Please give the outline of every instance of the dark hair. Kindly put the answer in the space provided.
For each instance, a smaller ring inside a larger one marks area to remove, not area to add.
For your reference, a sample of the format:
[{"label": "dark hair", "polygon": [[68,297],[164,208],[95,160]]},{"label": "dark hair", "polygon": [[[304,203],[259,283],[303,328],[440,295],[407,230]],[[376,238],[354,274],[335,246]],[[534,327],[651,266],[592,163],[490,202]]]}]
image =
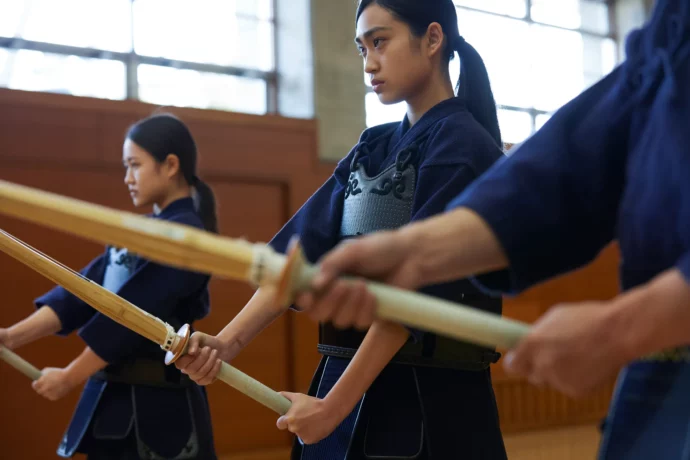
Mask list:
[{"label": "dark hair", "polygon": [[452,0],[360,0],[356,15],[356,22],[368,6],[375,4],[387,10],[397,19],[407,24],[415,37],[420,37],[425,34],[430,24],[436,22],[440,24],[446,37],[445,63],[449,62],[457,51],[461,61],[461,68],[460,77],[456,87],[457,96],[464,100],[470,113],[488,132],[501,148],[503,148],[498,120],[496,105],[486,69],[483,60],[474,47],[465,41],[459,32],[456,8]]},{"label": "dark hair", "polygon": [[157,162],[162,163],[170,153],[179,158],[180,170],[186,182],[194,189],[192,196],[196,210],[200,217],[206,230],[211,232],[218,233],[218,229],[215,199],[212,189],[205,183],[197,177],[197,150],[195,142],[187,126],[180,120],[173,115],[164,113],[154,115],[139,121],[129,128],[126,137],[150,153]]}]

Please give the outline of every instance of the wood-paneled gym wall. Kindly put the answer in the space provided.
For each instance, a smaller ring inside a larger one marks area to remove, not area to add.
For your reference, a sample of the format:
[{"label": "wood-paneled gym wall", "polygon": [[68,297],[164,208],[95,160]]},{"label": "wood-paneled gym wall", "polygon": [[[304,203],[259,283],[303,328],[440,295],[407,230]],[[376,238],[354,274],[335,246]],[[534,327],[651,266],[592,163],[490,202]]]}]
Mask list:
[{"label": "wood-paneled gym wall", "polygon": [[[335,165],[318,162],[316,122],[187,109],[172,109],[190,126],[199,146],[201,158],[200,176],[214,188],[219,204],[221,233],[266,242],[328,176]],[[122,181],[121,148],[127,125],[155,111],[155,107],[132,101],[107,101],[0,89],[0,178],[123,209],[133,210]],[[0,362],[0,409],[6,422],[0,432],[3,459],[55,458],[54,452],[78,398],[78,391],[53,404],[35,395],[26,379]],[[276,322],[242,353],[233,364],[274,388],[305,391],[318,359],[315,349],[317,334],[315,324],[292,312]],[[218,453],[229,458],[249,458],[251,451],[265,459],[284,458],[291,439],[275,429],[275,414],[220,383],[209,388]],[[504,428],[509,431],[595,420],[605,414],[611,389],[610,385],[590,398],[575,402],[549,391],[536,389],[524,382],[504,375],[499,364],[494,370],[496,392]],[[617,252],[612,247],[589,269],[547,284],[506,302],[505,314],[531,322],[557,301],[615,296]],[[32,299],[51,287],[50,283],[16,261],[0,254],[0,326],[7,327],[32,312]],[[0,227],[75,269],[81,267],[101,251],[101,246],[67,235],[0,215]],[[215,334],[242,308],[252,291],[241,283],[217,279],[212,282],[212,315],[198,324],[198,329]],[[50,337],[17,350],[38,367],[66,365],[83,347],[79,339]]]}]

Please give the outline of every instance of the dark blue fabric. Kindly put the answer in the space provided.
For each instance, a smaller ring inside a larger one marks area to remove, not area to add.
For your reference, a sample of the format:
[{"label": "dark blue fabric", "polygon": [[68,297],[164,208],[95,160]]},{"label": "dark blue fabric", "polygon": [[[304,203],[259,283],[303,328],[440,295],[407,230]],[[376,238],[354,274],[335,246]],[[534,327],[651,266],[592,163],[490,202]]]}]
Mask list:
[{"label": "dark blue fabric", "polygon": [[[202,318],[209,313],[209,301],[207,289],[208,275],[182,270],[152,262],[139,258],[133,276],[118,290],[117,295],[168,323],[173,317],[188,323]],[[96,311],[60,286],[35,300],[37,307],[48,305],[56,312],[63,325],[63,333],[68,333],[79,327],[79,335],[96,354],[109,363],[116,363],[131,356],[139,348],[148,342],[145,338]],[[194,210],[192,198],[185,198],[172,203],[157,216],[157,218],[198,228],[203,228],[200,219]],[[81,271],[86,277],[100,284],[103,280],[104,271],[107,264],[107,252]]]},{"label": "dark blue fabric", "polygon": [[[620,274],[623,291],[644,284],[662,272],[677,267],[690,284],[690,72],[690,0],[658,0],[651,20],[627,39],[627,61],[606,78],[559,110],[539,132],[519,147],[513,155],[497,164],[449,205],[449,209],[466,206],[481,215],[494,230],[509,259],[509,275],[501,279],[478,276],[475,281],[490,291],[517,293],[537,283],[588,263],[614,238],[618,240],[622,255]],[[688,363],[634,362],[621,374],[610,417],[606,422],[600,459],[689,458],[688,433],[690,400]]]},{"label": "dark blue fabric", "polygon": [[[343,205],[343,198],[353,157],[358,148],[367,153],[358,157],[359,162],[364,165],[368,176],[372,177],[394,163],[398,153],[413,143],[418,143],[421,156],[418,162],[418,177],[412,212],[412,221],[421,220],[442,212],[451,199],[459,193],[503,155],[492,139],[470,114],[461,100],[453,98],[442,102],[430,110],[414,125],[410,128],[406,118],[402,123],[391,123],[371,128],[364,131],[357,146],[338,164],[333,174],[321,188],[310,198],[269,243],[276,251],[285,252],[290,239],[295,235],[299,237],[308,261],[315,262],[340,242],[339,234]],[[468,280],[454,282],[426,287],[421,291],[427,294],[459,302],[473,295],[483,297]],[[500,314],[501,306],[500,298],[492,303],[486,303],[488,309]],[[412,329],[412,340],[421,340],[423,333]]]},{"label": "dark blue fabric", "polygon": [[617,237],[623,254],[621,281],[625,289],[644,283],[660,272],[676,265],[688,275],[688,252],[690,248],[690,183],[685,172],[690,170],[690,158],[687,154],[690,137],[687,122],[690,117],[690,31],[687,1],[660,1],[649,25],[631,36],[628,41],[629,60],[604,79],[555,113],[543,128],[523,144],[509,157],[499,162],[451,203],[449,209],[466,206],[481,215],[493,229],[510,259],[509,284],[488,286],[504,292],[516,293],[549,278],[581,266],[592,260],[605,245]]},{"label": "dark blue fabric", "polygon": [[[87,385],[67,432],[70,443],[80,444],[78,451],[85,452],[100,441],[114,441],[131,442],[130,436],[133,428],[138,438],[157,454],[167,458],[182,450],[195,429],[201,450],[198,458],[215,458],[210,417],[205,390],[195,385],[185,388],[162,388],[150,386],[109,383],[98,398],[93,397],[95,393],[91,388],[102,384],[92,378]],[[117,292],[119,296],[175,327],[203,318],[209,313],[208,275],[178,269],[137,258],[134,272]],[[55,311],[63,326],[61,334],[65,335],[79,329],[79,335],[93,351],[112,366],[145,357],[163,362],[165,353],[157,345],[101,314],[61,287],[57,287],[35,300],[36,307],[47,305]],[[195,211],[192,198],[183,198],[172,203],[159,214],[153,217],[202,229],[203,225]],[[101,285],[108,262],[108,250],[82,270],[83,275]],[[173,365],[165,369],[169,382],[179,382],[181,374]],[[175,413],[180,423],[167,423],[170,413]],[[83,433],[83,426],[88,426],[83,438],[75,437],[75,433]]]},{"label": "dark blue fabric", "polygon": [[690,384],[690,362],[641,362],[631,365],[621,374],[602,441],[600,456],[601,460],[625,459],[630,460],[665,459],[690,460],[690,399],[687,395]]},{"label": "dark blue fabric", "polygon": [[[442,212],[450,200],[459,193],[503,155],[502,151],[469,113],[461,100],[454,98],[442,102],[430,110],[411,128],[407,121],[382,125],[364,131],[357,145],[337,166],[331,178],[315,193],[270,242],[275,250],[284,252],[293,235],[299,236],[307,258],[314,263],[339,243],[344,194],[354,156],[364,167],[368,176],[373,177],[394,163],[399,152],[413,145],[418,147],[418,180],[413,202],[412,221],[426,218]],[[433,452],[434,458],[463,458],[470,451],[473,456],[466,458],[499,460],[505,457],[489,372],[448,372],[444,369],[421,369],[418,383],[412,366],[388,365],[361,407],[366,411],[367,423],[361,423],[353,412],[334,434],[317,445],[306,448],[303,454],[301,445],[294,446],[293,458],[343,459],[350,445],[349,460],[366,458],[367,452],[396,457],[401,451],[409,453],[413,448],[399,440],[419,429],[423,417],[427,418],[426,443],[420,459]],[[456,282],[427,287],[424,292],[443,298],[465,303],[472,298],[485,309],[501,313],[501,298],[487,299],[467,279]],[[311,394],[325,395],[339,378],[349,361],[336,359],[320,370],[315,377]],[[413,330],[411,340],[423,340],[425,332]]]},{"label": "dark blue fabric", "polygon": [[[292,460],[353,460],[414,458],[418,460],[441,459],[503,460],[507,458],[499,426],[498,413],[491,383],[490,371],[469,371],[393,364],[386,367],[371,386],[363,400],[332,434],[317,444],[306,446],[294,445]],[[324,357],[309,394],[324,397],[336,382],[351,360],[328,357]]]}]

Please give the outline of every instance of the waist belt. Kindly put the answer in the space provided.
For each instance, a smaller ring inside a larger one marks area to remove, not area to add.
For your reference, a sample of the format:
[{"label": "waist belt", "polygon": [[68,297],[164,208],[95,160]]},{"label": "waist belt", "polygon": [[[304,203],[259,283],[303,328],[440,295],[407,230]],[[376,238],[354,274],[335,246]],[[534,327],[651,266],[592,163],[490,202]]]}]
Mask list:
[{"label": "waist belt", "polygon": [[[392,358],[391,363],[465,370],[485,370],[493,363],[497,362],[501,355],[493,350],[431,334],[426,334],[423,340],[417,343],[408,343]],[[316,347],[321,355],[351,359],[356,352],[357,348],[321,343]]]},{"label": "waist belt", "polygon": [[149,358],[136,358],[136,359],[119,364],[109,366],[93,375],[93,378],[110,382],[122,383],[134,385],[141,385],[174,388],[184,388],[190,386],[192,382],[187,375],[183,374],[173,365],[167,366],[163,361]]}]

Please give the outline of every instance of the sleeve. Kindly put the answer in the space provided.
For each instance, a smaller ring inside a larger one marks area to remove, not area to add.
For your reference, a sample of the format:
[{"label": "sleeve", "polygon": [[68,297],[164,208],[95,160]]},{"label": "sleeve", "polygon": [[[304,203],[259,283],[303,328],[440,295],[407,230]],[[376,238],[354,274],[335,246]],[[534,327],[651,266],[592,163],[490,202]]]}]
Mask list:
[{"label": "sleeve", "polygon": [[331,177],[315,192],[297,212],[272,239],[268,244],[277,251],[285,254],[290,239],[294,236],[298,236],[306,257],[311,263],[315,263],[338,243],[343,209],[343,196],[347,186],[349,171],[349,156],[340,162]]},{"label": "sleeve", "polygon": [[676,265],[678,269],[681,273],[687,283],[690,284],[690,250],[681,257]]},{"label": "sleeve", "polygon": [[[64,336],[68,335],[88,322],[96,311],[83,301],[62,287],[57,286],[50,291],[34,300],[35,307],[40,308],[44,306],[50,307],[56,314],[61,322],[62,328],[57,334]],[[105,252],[80,271],[83,276],[98,284],[102,284],[106,263],[107,255]]]},{"label": "sleeve", "polygon": [[[422,166],[419,171],[419,178],[414,200],[412,221],[422,220],[443,212],[450,201],[465,189],[478,176],[468,164],[438,165]],[[452,299],[471,287],[465,279],[452,282],[423,287],[419,292],[432,296],[447,299]],[[413,342],[421,341],[426,332],[408,327]]]},{"label": "sleeve", "polygon": [[[199,294],[205,287],[209,279],[208,275],[145,261],[125,283],[116,294],[163,321],[169,321],[182,301],[190,297]],[[96,312],[80,331],[79,335],[96,354],[109,363],[115,363],[131,355],[147,339],[117,323],[101,313]],[[182,217],[170,221],[185,224],[190,224]]]},{"label": "sleeve", "polygon": [[624,184],[627,155],[627,142],[632,117],[629,91],[620,68],[556,112],[549,122],[508,157],[501,160],[450,204],[448,209],[466,207],[479,214],[494,231],[509,260],[508,276],[480,276],[474,279],[480,286],[490,291],[516,293],[546,279],[579,267],[594,259],[600,250],[613,239],[619,204]]}]

